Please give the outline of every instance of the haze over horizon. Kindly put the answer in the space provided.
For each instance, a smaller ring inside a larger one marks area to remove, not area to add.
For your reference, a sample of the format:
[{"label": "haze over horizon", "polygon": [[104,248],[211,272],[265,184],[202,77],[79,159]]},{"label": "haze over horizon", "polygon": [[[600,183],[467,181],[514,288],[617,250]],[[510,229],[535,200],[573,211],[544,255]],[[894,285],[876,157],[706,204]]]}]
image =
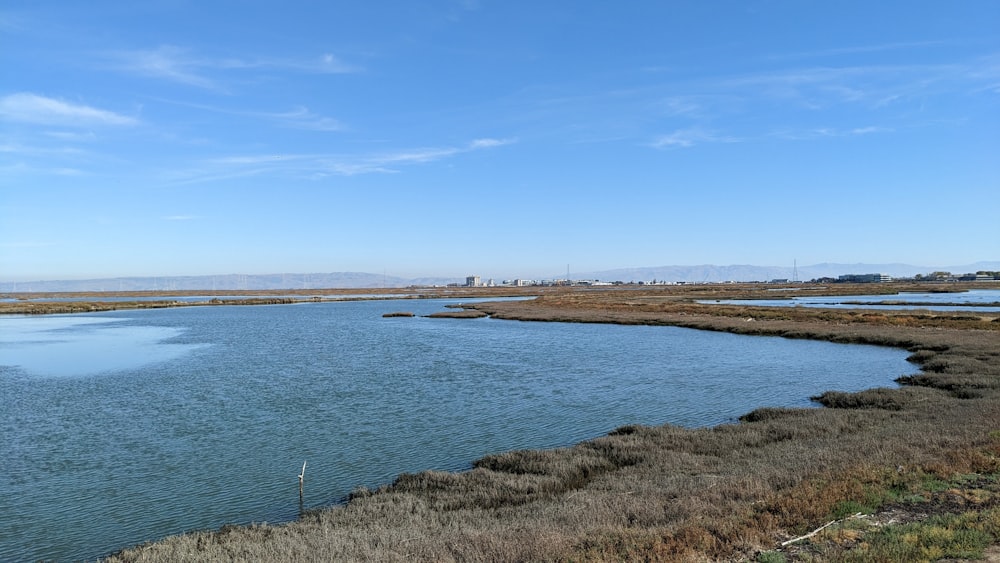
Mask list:
[{"label": "haze over horizon", "polygon": [[570,264],[574,273],[671,264],[905,263],[931,267],[994,260],[1000,255],[1000,155],[1000,3],[984,0],[955,3],[920,1],[810,3],[788,0],[710,3],[641,1],[622,5],[560,1],[535,3],[476,0],[326,4],[123,3],[13,0],[0,9],[5,79],[0,87],[0,281],[291,272],[373,272],[398,277],[548,277]]}]

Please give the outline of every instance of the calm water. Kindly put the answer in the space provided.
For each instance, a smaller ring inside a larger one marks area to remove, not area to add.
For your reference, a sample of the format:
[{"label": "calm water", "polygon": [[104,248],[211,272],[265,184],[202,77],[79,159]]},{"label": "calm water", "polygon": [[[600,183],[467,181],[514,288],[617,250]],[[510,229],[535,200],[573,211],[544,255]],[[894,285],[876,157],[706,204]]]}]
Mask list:
[{"label": "calm water", "polygon": [[[883,295],[811,296],[797,296],[786,299],[750,300],[723,300],[701,301],[706,304],[715,304],[769,306],[796,306],[830,308],[844,308],[906,310],[920,309],[935,311],[1000,312],[1000,306],[982,305],[1000,303],[1000,289],[991,290],[973,290],[956,293],[929,293],[907,292]],[[901,302],[897,305],[880,305],[879,302]],[[908,305],[907,303],[918,303],[921,305]]]},{"label": "calm water", "polygon": [[300,300],[315,298],[330,300],[346,299],[382,299],[419,297],[419,294],[409,294],[405,293],[387,294],[358,293],[354,294],[310,295],[299,294],[245,295],[173,295],[137,296],[90,295],[75,297],[4,298],[0,298],[0,302],[15,302],[19,301],[40,302],[78,302],[82,301],[111,302],[156,301],[205,302],[215,299],[226,301],[252,299],[279,299],[284,298]]},{"label": "calm water", "polygon": [[381,318],[382,313],[403,310],[427,315],[453,300],[356,302],[121,311],[83,316],[0,317],[0,561],[95,558],[119,548],[191,529],[216,528],[226,523],[294,520],[299,510],[297,473],[306,459],[305,508],[336,503],[356,486],[389,483],[400,473],[426,469],[463,470],[484,453],[568,445],[631,423],[701,426],[726,422],[761,405],[809,406],[807,397],[829,389],[852,390],[892,384],[892,378],[916,371],[901,350],[656,327],[414,318]]}]

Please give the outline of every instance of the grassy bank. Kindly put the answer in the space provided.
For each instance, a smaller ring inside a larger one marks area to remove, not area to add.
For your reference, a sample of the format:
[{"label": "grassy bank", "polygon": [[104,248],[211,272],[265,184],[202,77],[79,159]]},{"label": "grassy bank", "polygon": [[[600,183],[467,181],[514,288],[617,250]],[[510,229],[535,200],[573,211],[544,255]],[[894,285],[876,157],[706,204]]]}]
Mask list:
[{"label": "grassy bank", "polygon": [[[297,522],[281,526],[258,525],[192,533],[123,551],[108,561],[250,560],[439,560],[871,560],[906,561],[947,557],[974,557],[996,541],[1000,522],[1000,461],[1000,315],[738,307],[696,304],[695,300],[759,294],[752,288],[657,288],[621,291],[558,291],[535,300],[475,304],[475,309],[503,319],[669,325],[739,333],[895,346],[907,349],[923,374],[900,374],[903,387],[841,394],[834,389],[816,398],[826,409],[780,409],[763,407],[745,415],[739,423],[695,430],[671,426],[624,426],[605,436],[563,449],[498,453],[475,461],[470,472],[406,474],[378,490],[357,490],[346,505],[309,513]],[[832,522],[816,535],[781,546]]]}]

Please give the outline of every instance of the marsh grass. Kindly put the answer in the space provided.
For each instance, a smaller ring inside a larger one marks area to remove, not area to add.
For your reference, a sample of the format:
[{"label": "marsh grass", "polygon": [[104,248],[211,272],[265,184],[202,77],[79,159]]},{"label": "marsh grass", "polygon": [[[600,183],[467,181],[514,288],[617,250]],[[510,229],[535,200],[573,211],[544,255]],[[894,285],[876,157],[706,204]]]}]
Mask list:
[{"label": "marsh grass", "polygon": [[[947,480],[931,475],[920,475],[906,484],[907,495],[896,490],[896,495],[878,514],[869,509],[863,517],[851,516],[813,538],[803,550],[818,555],[817,559],[833,561],[933,561],[941,559],[980,559],[986,547],[996,544],[1000,536],[1000,504],[998,500],[997,474],[959,474]],[[844,502],[845,516],[847,511],[856,507]]]},{"label": "marsh grass", "polygon": [[955,516],[934,516],[925,521],[899,525],[887,526],[865,536],[864,542],[855,550],[846,553],[837,559],[844,562],[899,561],[919,562],[924,561],[934,561],[945,558],[979,559],[988,545],[996,539],[997,527],[993,521],[996,515],[994,510],[984,513],[971,513]]},{"label": "marsh grass", "polygon": [[[395,482],[374,490],[358,489],[345,505],[312,512],[290,525],[235,527],[178,536],[116,554],[108,561],[244,560],[433,561],[777,560],[803,558],[892,561],[960,553],[980,553],[979,546],[996,540],[997,509],[974,501],[975,493],[965,493],[965,515],[877,535],[840,526],[841,542],[820,538],[806,551],[774,550],[782,541],[808,532],[823,524],[855,513],[874,514],[890,505],[937,506],[936,496],[978,480],[961,483],[962,476],[1000,474],[1000,361],[1000,328],[990,320],[948,319],[790,309],[772,313],[696,305],[694,293],[644,292],[560,292],[535,300],[476,304],[475,308],[496,318],[667,325],[741,333],[896,346],[910,350],[912,361],[934,369],[901,378],[899,389],[878,388],[851,394],[832,390],[816,398],[828,408],[798,409],[763,407],[746,414],[736,423],[707,428],[629,425],[566,449],[502,452],[474,461],[470,470],[458,473],[428,472],[400,475]],[[961,398],[955,390],[975,390]],[[834,546],[817,552],[824,541]]]}]

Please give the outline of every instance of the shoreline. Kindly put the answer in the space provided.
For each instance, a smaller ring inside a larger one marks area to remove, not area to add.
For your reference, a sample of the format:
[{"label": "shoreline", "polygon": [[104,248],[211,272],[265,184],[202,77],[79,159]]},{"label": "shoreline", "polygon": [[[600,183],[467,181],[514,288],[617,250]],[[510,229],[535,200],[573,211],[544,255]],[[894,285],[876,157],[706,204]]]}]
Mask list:
[{"label": "shoreline", "polygon": [[[27,294],[1,294],[12,301],[0,301],[0,315],[25,315],[70,314],[128,310],[186,307],[235,306],[298,304],[349,301],[400,301],[447,298],[492,298],[532,296],[538,293],[513,290],[486,293],[454,288],[424,289],[407,294],[388,290],[298,290],[182,291],[102,292]],[[167,297],[206,297],[210,299],[195,301],[183,301]],[[131,297],[143,297],[148,299],[126,300]]]},{"label": "shoreline", "polygon": [[[552,292],[535,300],[478,303],[465,306],[497,319],[666,325],[717,331],[901,347],[924,372],[907,378],[899,389],[876,389],[818,397],[824,409],[776,409],[763,406],[741,417],[741,422],[704,429],[629,426],[567,448],[499,453],[476,460],[471,471],[459,473],[428,472],[401,475],[393,484],[355,492],[347,503],[311,512],[298,521],[280,525],[225,526],[221,531],[197,531],[122,550],[108,561],[169,560],[184,552],[190,557],[252,558],[265,552],[273,559],[323,558],[404,560],[403,555],[424,559],[539,559],[633,557],[670,560],[678,557],[745,558],[773,546],[834,513],[834,507],[877,489],[918,483],[928,475],[944,477],[956,471],[997,471],[998,445],[989,433],[1000,428],[1000,408],[997,404],[1000,370],[989,362],[1000,357],[999,316],[933,315],[876,311],[735,307],[693,304],[693,292],[627,291],[617,292]],[[577,519],[577,511],[604,505],[617,507]],[[413,522],[401,507],[437,524]],[[494,551],[484,555],[477,541],[485,536]]]},{"label": "shoreline", "polygon": [[[67,314],[152,308],[234,305],[260,305],[369,300],[408,300],[413,299],[534,297],[573,294],[603,295],[608,294],[666,294],[691,300],[775,299],[774,290],[795,289],[795,296],[888,295],[900,292],[959,293],[975,289],[999,289],[1000,284],[971,282],[961,284],[920,282],[916,283],[855,284],[814,284],[800,283],[793,286],[750,283],[652,286],[634,285],[610,286],[456,287],[383,288],[251,290],[159,290],[91,292],[14,292],[0,293],[0,315]],[[177,297],[204,297],[213,298],[200,301],[178,301]],[[989,306],[989,304],[969,304],[968,306]],[[723,302],[712,306],[726,306]]]}]

